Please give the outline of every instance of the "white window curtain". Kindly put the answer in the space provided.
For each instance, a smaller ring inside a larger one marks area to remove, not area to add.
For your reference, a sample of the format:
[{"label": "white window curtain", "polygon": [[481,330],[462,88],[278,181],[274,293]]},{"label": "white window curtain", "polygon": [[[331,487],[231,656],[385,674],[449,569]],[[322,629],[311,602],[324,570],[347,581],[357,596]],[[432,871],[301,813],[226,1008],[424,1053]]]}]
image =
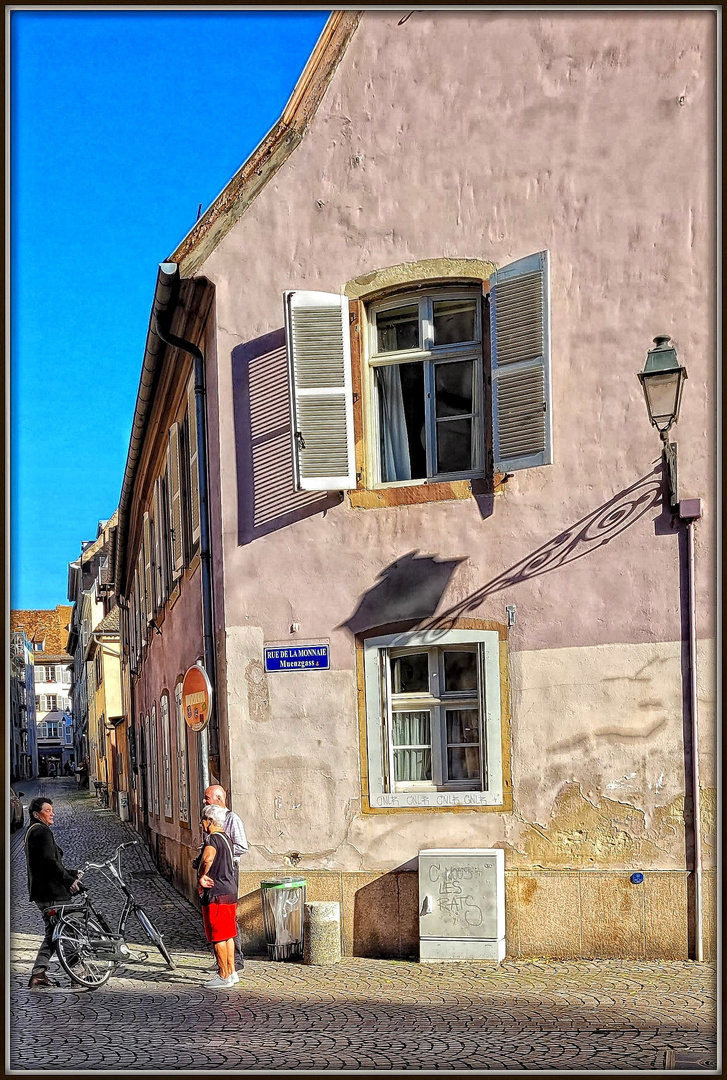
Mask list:
[{"label": "white window curtain", "polygon": [[429,711],[412,711],[410,712],[394,712],[392,718],[392,734],[394,761],[395,780],[399,782],[408,781],[426,781],[432,779],[431,726],[431,719]]},{"label": "white window curtain", "polygon": [[159,793],[159,763],[158,740],[156,707],[153,703],[151,713],[151,747],[150,764],[152,772],[152,791],[154,812],[158,817],[160,812]]},{"label": "white window curtain", "polygon": [[411,464],[400,372],[398,365],[391,365],[377,370],[381,408],[381,465],[383,481],[406,480],[412,479]]},{"label": "white window curtain", "polygon": [[178,807],[180,821],[189,824],[189,794],[188,771],[187,726],[184,718],[182,704],[182,683],[178,682],[175,688],[176,721],[177,741],[178,789]]},{"label": "white window curtain", "polygon": [[169,697],[166,692],[161,696],[160,707],[160,713],[162,732],[163,782],[164,812],[166,817],[171,818],[173,813],[172,798],[171,751],[169,704]]},{"label": "white window curtain", "polygon": [[153,763],[151,739],[151,728],[149,715],[147,712],[144,722],[144,743],[146,767],[146,775],[147,805],[153,809],[153,796],[152,775]]}]

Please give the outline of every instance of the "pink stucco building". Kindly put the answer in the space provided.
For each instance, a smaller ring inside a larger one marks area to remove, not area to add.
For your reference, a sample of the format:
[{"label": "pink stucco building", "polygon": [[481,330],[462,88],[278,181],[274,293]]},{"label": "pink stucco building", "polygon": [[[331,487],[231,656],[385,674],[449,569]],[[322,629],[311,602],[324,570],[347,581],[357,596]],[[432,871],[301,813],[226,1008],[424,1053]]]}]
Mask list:
[{"label": "pink stucco building", "polygon": [[[373,956],[418,954],[417,856],[425,848],[503,849],[507,942],[512,955],[681,957],[714,950],[715,778],[715,277],[716,15],[698,10],[582,11],[337,12],[332,16],[281,119],[159,271],[121,502],[116,567],[125,625],[127,714],[135,752],[134,812],[160,863],[190,895],[201,782],[209,776],[223,782],[251,840],[242,869],[240,910],[251,950],[260,945],[259,880],[293,868],[307,879],[309,897],[342,901],[344,949]],[[692,527],[671,508],[657,432],[650,426],[637,374],[658,334],[669,335],[688,374],[678,425],[680,499],[701,499],[701,516]],[[215,715],[205,738],[184,724],[180,679],[200,659],[214,683]],[[694,700],[698,706],[701,833],[695,850],[693,808]],[[689,604],[689,537],[694,541],[695,603]]]}]

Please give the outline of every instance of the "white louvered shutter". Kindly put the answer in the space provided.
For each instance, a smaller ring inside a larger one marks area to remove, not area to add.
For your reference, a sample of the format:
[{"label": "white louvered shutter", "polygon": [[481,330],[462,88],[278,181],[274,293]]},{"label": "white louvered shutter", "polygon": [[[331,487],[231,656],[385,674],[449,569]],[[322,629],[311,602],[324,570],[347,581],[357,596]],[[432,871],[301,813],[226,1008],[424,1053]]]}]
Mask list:
[{"label": "white louvered shutter", "polygon": [[148,512],[143,515],[144,564],[144,576],[146,599],[146,622],[152,622],[155,614],[155,607],[154,602],[155,592],[154,569],[154,559],[152,547],[152,529],[150,516]]},{"label": "white louvered shutter", "polygon": [[179,424],[175,423],[171,426],[169,434],[168,455],[169,511],[172,569],[173,577],[178,577],[184,565],[184,545],[183,541],[181,507],[180,444]]},{"label": "white louvered shutter", "polygon": [[145,630],[147,623],[147,603],[145,579],[145,569],[142,546],[137,559],[137,568],[139,595],[139,605],[140,639],[142,648],[144,648],[147,642]]},{"label": "white louvered shutter", "polygon": [[167,531],[166,518],[166,509],[163,496],[162,480],[160,476],[155,482],[154,493],[155,547],[155,578],[157,586],[156,591],[158,606],[163,606],[167,598],[167,550],[166,535]]},{"label": "white louvered shutter", "polygon": [[137,670],[136,653],[135,619],[136,619],[135,610],[135,598],[132,584],[129,599],[129,604],[126,615],[126,619],[129,648],[129,656],[130,668]]},{"label": "white louvered shutter", "polygon": [[544,251],[520,260],[496,271],[490,278],[493,403],[494,463],[497,471],[505,473],[552,463],[552,431],[550,365],[549,253]]},{"label": "white louvered shutter", "polygon": [[306,291],[285,292],[285,320],[288,357],[290,367],[296,485],[299,490],[346,490],[356,487],[354,447],[349,308],[347,297],[341,295]]},{"label": "white louvered shutter", "polygon": [[135,571],[134,590],[135,603],[134,607],[135,617],[135,632],[136,648],[137,670],[141,662],[142,652],[141,619],[140,610],[141,600],[138,575]]},{"label": "white louvered shutter", "polygon": [[138,573],[135,569],[134,577],[133,592],[134,632],[135,648],[135,665],[138,672],[141,656],[140,616],[140,602]]},{"label": "white louvered shutter", "polygon": [[190,498],[190,517],[192,548],[196,547],[200,538],[199,468],[198,463],[198,441],[195,386],[194,373],[188,385],[187,402],[189,454]]}]

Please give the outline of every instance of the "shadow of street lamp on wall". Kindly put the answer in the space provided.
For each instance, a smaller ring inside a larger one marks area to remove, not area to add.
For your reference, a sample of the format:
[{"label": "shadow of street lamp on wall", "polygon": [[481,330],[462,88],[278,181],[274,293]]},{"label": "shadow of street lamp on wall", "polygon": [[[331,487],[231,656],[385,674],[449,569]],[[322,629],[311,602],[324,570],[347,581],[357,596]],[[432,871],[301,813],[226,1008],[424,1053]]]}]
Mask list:
[{"label": "shadow of street lamp on wall", "polygon": [[661,335],[654,338],[654,347],[648,352],[644,368],[638,375],[643,389],[650,421],[661,435],[671,509],[676,510],[678,506],[677,443],[669,441],[668,432],[678,419],[684,382],[687,377],[686,369],[679,364],[676,351],[669,336]]}]

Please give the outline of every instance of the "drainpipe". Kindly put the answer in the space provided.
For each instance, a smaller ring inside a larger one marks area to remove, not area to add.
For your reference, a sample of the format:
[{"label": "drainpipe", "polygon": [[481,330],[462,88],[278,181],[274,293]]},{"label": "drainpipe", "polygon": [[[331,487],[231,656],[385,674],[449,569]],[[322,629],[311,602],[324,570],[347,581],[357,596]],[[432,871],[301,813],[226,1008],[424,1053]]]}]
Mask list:
[{"label": "drainpipe", "polygon": [[[200,552],[202,583],[202,602],[204,657],[205,665],[213,690],[212,716],[209,725],[200,732],[201,777],[203,789],[210,785],[210,744],[209,731],[216,733],[217,688],[213,625],[213,601],[210,542],[205,379],[204,356],[200,349],[193,343],[177,337],[169,332],[170,314],[174,309],[174,303],[163,311],[155,314],[155,328],[160,340],[189,354],[194,358],[194,382],[196,415],[200,513]],[[172,283],[175,297],[179,287],[179,271],[177,263],[167,262],[160,265],[159,274]],[[218,752],[218,746],[213,744],[213,751]]]},{"label": "drainpipe", "polygon": [[703,907],[699,762],[697,664],[696,601],[695,576],[695,547],[694,543],[695,521],[702,517],[701,499],[686,499],[679,502],[678,512],[681,519],[686,522],[688,553],[689,656],[691,762],[692,799],[693,805],[693,867],[695,895],[695,960],[703,962]]}]

